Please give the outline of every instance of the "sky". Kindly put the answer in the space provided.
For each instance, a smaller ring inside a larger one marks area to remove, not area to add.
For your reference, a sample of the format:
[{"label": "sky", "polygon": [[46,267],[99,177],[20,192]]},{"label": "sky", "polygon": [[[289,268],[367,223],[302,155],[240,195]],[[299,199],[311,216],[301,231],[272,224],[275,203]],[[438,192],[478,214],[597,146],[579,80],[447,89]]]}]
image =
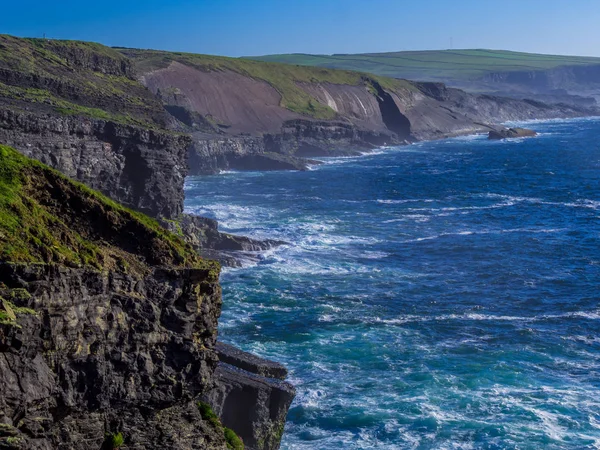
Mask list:
[{"label": "sky", "polygon": [[600,0],[234,0],[133,0],[44,1],[4,0],[0,17],[0,33],[26,37],[43,37],[92,41],[111,46],[159,49],[231,56],[247,56],[280,53],[316,53],[320,54],[376,52],[457,48],[485,48],[567,55],[600,56]]}]

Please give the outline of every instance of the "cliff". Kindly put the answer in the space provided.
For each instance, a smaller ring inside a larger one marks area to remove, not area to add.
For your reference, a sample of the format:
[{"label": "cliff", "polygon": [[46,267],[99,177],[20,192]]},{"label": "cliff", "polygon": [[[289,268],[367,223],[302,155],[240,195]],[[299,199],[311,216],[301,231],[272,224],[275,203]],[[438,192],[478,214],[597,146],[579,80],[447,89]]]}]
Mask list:
[{"label": "cliff", "polygon": [[19,39],[0,35],[0,142],[13,146],[25,154],[42,161],[131,207],[155,216],[174,217],[182,212],[183,194],[183,181],[186,174],[185,155],[190,142],[188,137],[168,130],[170,118],[158,100],[135,80],[131,63],[116,51],[98,44],[66,41],[49,41],[41,39]]},{"label": "cliff", "polygon": [[218,359],[215,351],[216,329],[221,305],[218,264],[203,260],[179,238],[165,231],[153,220],[123,207],[82,185],[72,182],[57,172],[2,145],[0,149],[0,295],[1,299],[0,320],[0,440],[5,448],[40,449],[63,448],[82,449],[101,448],[107,433],[122,433],[128,448],[226,448],[224,434],[201,417],[194,399],[210,388]]},{"label": "cliff", "polygon": [[564,105],[549,106],[542,103],[466,93],[439,83],[419,83],[355,72],[201,55],[128,49],[118,50],[133,61],[141,82],[161,100],[166,110],[179,120],[181,129],[190,133],[194,141],[189,153],[190,174],[213,173],[223,169],[256,170],[302,169],[306,166],[297,158],[341,155],[380,146],[480,132],[487,132],[502,121],[565,117],[592,114],[592,110]]},{"label": "cliff", "polygon": [[[223,448],[233,445],[231,427],[252,449],[277,449],[294,389],[283,380],[286,370],[224,346],[216,347],[216,330],[221,302],[217,263],[204,260],[197,253],[234,265],[240,252],[250,253],[282,243],[273,241],[260,242],[219,232],[215,221],[182,214],[184,176],[233,168],[241,170],[301,169],[314,162],[305,158],[348,154],[386,144],[399,144],[495,129],[498,121],[585,115],[589,110],[470,94],[435,83],[418,83],[353,72],[297,67],[199,55],[109,48],[93,43],[0,37],[0,142],[14,146],[19,152],[0,146],[0,357],[0,444],[10,448],[111,448],[123,438],[128,448]],[[253,411],[249,417],[241,417],[241,408]],[[64,175],[26,157],[48,164]],[[64,174],[86,184],[71,182]]]}]

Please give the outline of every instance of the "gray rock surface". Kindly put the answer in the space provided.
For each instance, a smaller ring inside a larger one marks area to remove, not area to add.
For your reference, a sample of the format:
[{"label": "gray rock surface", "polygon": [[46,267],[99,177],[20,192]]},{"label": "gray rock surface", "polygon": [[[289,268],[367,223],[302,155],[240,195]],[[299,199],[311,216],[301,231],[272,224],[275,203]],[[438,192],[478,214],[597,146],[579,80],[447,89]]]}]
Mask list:
[{"label": "gray rock surface", "polygon": [[0,142],[12,146],[24,154],[47,164],[126,205],[156,217],[173,217],[182,213],[184,196],[183,185],[187,170],[185,161],[187,148],[192,143],[189,137],[160,131],[96,120],[5,110],[0,109]]},{"label": "gray rock surface", "polygon": [[221,342],[217,342],[215,349],[221,362],[225,363],[258,375],[269,378],[274,378],[284,380],[287,376],[288,372],[286,367],[279,363],[261,358],[253,354],[241,350],[233,346]]},{"label": "gray rock surface", "polygon": [[1,295],[8,298],[10,290],[19,289],[26,294],[13,299],[15,306],[31,308],[35,313],[18,315],[17,325],[0,323],[0,424],[0,443],[6,444],[11,434],[23,449],[86,449],[102,447],[105,433],[122,432],[128,449],[164,448],[177,449],[225,448],[223,437],[201,418],[193,400],[210,386],[217,360],[213,349],[221,301],[219,284],[207,281],[207,274],[200,270],[190,269],[154,268],[143,280],[117,271],[104,273],[88,269],[68,268],[52,265],[15,265],[3,263],[0,267]]},{"label": "gray rock surface", "polygon": [[279,448],[281,439],[284,429],[287,412],[295,395],[295,388],[290,384],[276,378],[267,378],[236,367],[232,365],[220,362],[215,373],[216,387],[207,393],[203,398],[210,404],[225,426],[234,430],[242,439],[247,449],[254,450],[275,450]]},{"label": "gray rock surface", "polygon": [[287,243],[283,241],[269,239],[263,240],[258,240],[243,236],[239,236],[218,231],[218,222],[213,219],[187,214],[183,214],[174,219],[161,221],[162,225],[188,242],[205,258],[218,260],[221,264],[232,267],[240,267],[244,260],[254,260],[258,258],[258,253]]}]

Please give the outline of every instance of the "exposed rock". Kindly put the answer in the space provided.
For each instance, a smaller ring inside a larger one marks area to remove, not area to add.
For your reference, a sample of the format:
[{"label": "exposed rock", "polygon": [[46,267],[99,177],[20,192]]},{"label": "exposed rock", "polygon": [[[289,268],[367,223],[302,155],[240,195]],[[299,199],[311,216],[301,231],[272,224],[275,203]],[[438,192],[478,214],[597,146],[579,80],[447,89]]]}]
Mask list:
[{"label": "exposed rock", "polygon": [[229,167],[235,170],[252,171],[261,170],[265,171],[280,170],[299,170],[303,171],[308,169],[308,164],[320,164],[316,161],[311,161],[301,158],[293,156],[270,152],[263,153],[229,158]]},{"label": "exposed rock", "polygon": [[202,418],[196,406],[197,398],[212,388],[218,359],[214,348],[221,305],[218,264],[201,259],[192,248],[147,217],[126,209],[103,196],[4,146],[0,146],[0,212],[3,218],[0,230],[0,447],[27,449],[77,449],[101,448],[107,433],[121,433],[127,448],[227,449],[223,429]]},{"label": "exposed rock", "polygon": [[497,140],[517,138],[528,137],[533,137],[538,134],[534,131],[529,129],[519,128],[502,128],[504,129],[491,130],[488,135],[488,139],[493,140]]},{"label": "exposed rock", "polygon": [[173,220],[165,220],[161,222],[166,228],[185,239],[189,243],[203,256],[210,259],[215,259],[227,266],[236,267],[241,265],[241,260],[248,259],[252,260],[257,258],[257,253],[266,250],[288,243],[271,239],[263,240],[258,240],[242,236],[238,236],[218,231],[218,222],[213,219],[187,214],[183,214]]},{"label": "exposed rock", "polygon": [[276,378],[284,381],[288,373],[287,368],[279,363],[264,359],[250,353],[245,352],[233,346],[218,341],[215,348],[220,360],[225,363],[258,375],[269,378]]},{"label": "exposed rock", "polygon": [[185,163],[187,148],[191,143],[190,137],[162,131],[98,120],[14,112],[0,109],[0,142],[10,145],[25,154],[49,165],[122,203],[156,217],[173,217],[182,213],[184,196],[183,185],[187,170]]},{"label": "exposed rock", "polygon": [[266,378],[228,364],[220,362],[215,373],[216,379],[216,387],[204,396],[224,425],[234,430],[242,439],[247,449],[254,450],[274,450],[279,448],[280,442],[284,429],[287,412],[295,395],[295,389],[290,383],[274,378]]}]

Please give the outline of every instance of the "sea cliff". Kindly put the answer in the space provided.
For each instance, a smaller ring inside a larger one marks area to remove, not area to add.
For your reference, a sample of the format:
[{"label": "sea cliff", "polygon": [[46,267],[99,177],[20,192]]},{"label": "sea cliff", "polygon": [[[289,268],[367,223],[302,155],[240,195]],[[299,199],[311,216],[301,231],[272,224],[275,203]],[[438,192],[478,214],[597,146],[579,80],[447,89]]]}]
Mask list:
[{"label": "sea cliff", "polygon": [[253,252],[281,244],[274,241],[261,242],[220,232],[215,221],[183,214],[184,177],[232,168],[240,170],[303,169],[318,156],[347,155],[381,146],[493,130],[497,121],[588,115],[590,110],[469,94],[434,83],[418,83],[352,72],[308,68],[196,55],[109,48],[94,43],[0,37],[0,142],[16,148],[1,147],[0,174],[1,189],[0,334],[0,442],[9,448],[109,448],[113,439],[123,439],[128,448],[227,448],[228,426],[246,442],[247,448],[278,449],[287,411],[296,392],[285,380],[285,369],[215,342],[221,303],[218,264],[201,258],[198,254],[235,266],[237,252]]}]

